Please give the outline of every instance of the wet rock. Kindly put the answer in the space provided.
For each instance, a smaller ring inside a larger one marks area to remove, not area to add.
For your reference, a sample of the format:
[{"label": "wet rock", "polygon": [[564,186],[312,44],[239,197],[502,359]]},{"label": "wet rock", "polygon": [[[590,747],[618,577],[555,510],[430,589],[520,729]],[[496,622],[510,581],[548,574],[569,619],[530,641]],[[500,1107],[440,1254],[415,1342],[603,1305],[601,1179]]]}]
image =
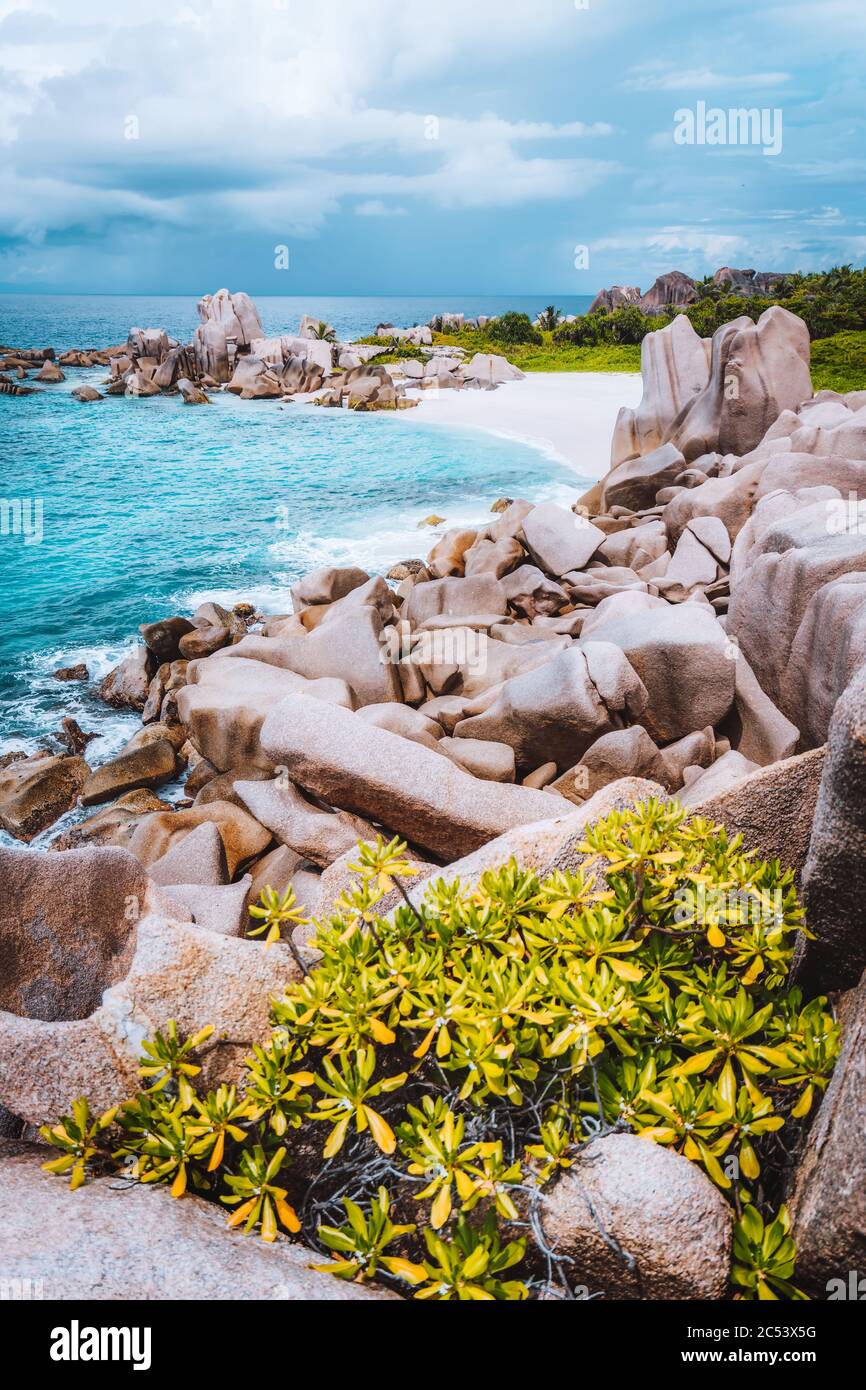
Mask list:
[{"label": "wet rock", "polygon": [[147,700],[150,681],[155,669],[154,659],[146,646],[140,646],[104,678],[98,690],[99,697],[106,703],[117,708],[129,708],[142,711]]},{"label": "wet rock", "polygon": [[141,788],[154,788],[172,779],[176,771],[176,756],[174,747],[167,739],[160,738],[144,746],[123,753],[91,772],[81,788],[81,800],[83,805],[92,806],[112,799],[126,792]]},{"label": "wet rock", "polygon": [[17,759],[0,770],[0,826],[16,839],[28,842],[53,823],[75,804],[90,772],[87,763],[80,757],[38,753],[28,758]]},{"label": "wet rock", "polygon": [[89,680],[89,674],[88,667],[83,662],[72,666],[64,668],[60,668],[53,673],[54,679],[65,682],[72,681],[84,681]]},{"label": "wet rock", "polygon": [[152,654],[158,665],[173,662],[179,655],[179,643],[182,637],[193,631],[193,624],[183,617],[175,616],[140,626],[139,630],[146,647]]}]

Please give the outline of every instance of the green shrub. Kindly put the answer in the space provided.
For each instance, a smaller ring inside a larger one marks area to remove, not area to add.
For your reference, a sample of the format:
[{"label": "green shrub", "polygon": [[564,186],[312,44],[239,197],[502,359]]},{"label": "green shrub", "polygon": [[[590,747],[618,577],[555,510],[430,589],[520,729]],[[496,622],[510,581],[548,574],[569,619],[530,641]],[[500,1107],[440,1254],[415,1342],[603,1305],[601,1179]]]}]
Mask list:
[{"label": "green shrub", "polygon": [[[110,1154],[105,1130],[85,1141],[87,1114],[78,1113],[74,1159],[93,1169],[120,1162],[139,1181],[170,1182],[176,1195],[192,1188],[236,1208],[229,1221],[273,1241],[280,1225],[334,1256],[339,1277],[378,1278],[420,1299],[513,1300],[543,1293],[549,1279],[567,1282],[568,1265],[534,1243],[535,1217],[519,1235],[509,1234],[522,1209],[593,1138],[623,1130],[668,1147],[702,1167],[740,1215],[732,1283],[738,1297],[792,1297],[793,1243],[769,1209],[783,1152],[774,1136],[809,1112],[828,1081],[838,1049],[838,1031],[822,997],[808,1003],[785,982],[795,940],[804,927],[791,872],[744,851],[740,839],[674,805],[651,800],[628,812],[614,812],[585,835],[582,870],[539,877],[512,862],[484,874],[474,887],[431,881],[417,907],[408,900],[387,919],[376,912],[383,895],[415,872],[398,841],[359,847],[358,878],[315,934],[322,961],[274,1003],[274,1036],[248,1060],[245,1085],[196,1097],[186,1049],[169,1038],[150,1051],[143,1067],[155,1084],[119,1110],[121,1140]],[[298,921],[276,902],[262,914],[271,936]],[[326,1125],[321,1157],[303,1174],[322,1122]],[[67,1121],[45,1135],[65,1135]]]},{"label": "green shrub", "polygon": [[528,344],[541,345],[543,341],[542,333],[533,324],[526,313],[510,311],[500,317],[492,320],[484,329],[484,336],[492,342],[505,346],[513,344]]}]

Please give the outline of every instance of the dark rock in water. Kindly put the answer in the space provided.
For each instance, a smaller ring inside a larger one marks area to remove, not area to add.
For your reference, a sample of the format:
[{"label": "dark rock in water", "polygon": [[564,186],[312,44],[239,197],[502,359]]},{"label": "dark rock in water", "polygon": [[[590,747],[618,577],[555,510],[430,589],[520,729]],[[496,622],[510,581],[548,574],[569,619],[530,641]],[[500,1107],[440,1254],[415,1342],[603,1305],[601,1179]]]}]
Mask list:
[{"label": "dark rock in water", "polygon": [[179,656],[179,640],[193,630],[193,624],[183,617],[173,616],[153,623],[140,625],[139,630],[146,646],[160,664],[173,661]]},{"label": "dark rock in water", "polygon": [[53,673],[55,679],[61,681],[85,681],[89,679],[89,671],[85,663],[80,663],[66,668],[60,668]]},{"label": "dark rock in water", "polygon": [[93,733],[83,731],[75,719],[67,716],[63,718],[58,736],[68,749],[70,753],[76,756],[82,754],[87,746],[97,735]]},{"label": "dark rock in water", "polygon": [[101,393],[94,388],[88,385],[83,385],[75,388],[71,393],[73,398],[77,401],[83,403],[99,401],[103,399]]},{"label": "dark rock in water", "polygon": [[424,562],[419,559],[407,559],[392,566],[388,571],[385,577],[390,580],[399,581],[421,573],[422,571],[426,573]]}]

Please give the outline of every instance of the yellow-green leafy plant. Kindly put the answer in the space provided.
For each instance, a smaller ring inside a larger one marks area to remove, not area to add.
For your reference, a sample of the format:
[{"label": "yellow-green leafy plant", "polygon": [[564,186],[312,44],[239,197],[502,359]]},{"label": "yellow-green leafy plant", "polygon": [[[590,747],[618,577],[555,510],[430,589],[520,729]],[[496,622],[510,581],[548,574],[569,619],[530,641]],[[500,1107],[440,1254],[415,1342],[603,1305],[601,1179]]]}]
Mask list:
[{"label": "yellow-green leafy plant", "polygon": [[348,1220],[340,1226],[320,1225],[318,1231],[320,1241],[339,1256],[337,1260],[314,1266],[319,1271],[331,1273],[341,1278],[361,1282],[374,1278],[380,1269],[411,1282],[418,1282],[426,1276],[423,1269],[402,1257],[385,1255],[385,1250],[399,1238],[416,1232],[415,1223],[395,1224],[390,1219],[390,1199],[386,1188],[380,1187],[369,1203],[369,1210],[366,1216],[359,1206],[348,1198],[341,1199]]},{"label": "yellow-green leafy plant", "polygon": [[[575,849],[576,867],[541,876],[510,861],[469,885],[434,878],[410,896],[405,883],[415,869],[398,839],[359,845],[355,886],[346,890],[329,920],[315,922],[313,941],[321,959],[274,1002],[272,1040],[253,1049],[237,1091],[195,1095],[194,1053],[169,1030],[144,1059],[152,1089],[119,1113],[126,1137],[119,1155],[151,1181],[187,1182],[206,1196],[238,1207],[231,1220],[272,1238],[280,1225],[339,1257],[343,1277],[375,1278],[422,1299],[519,1299],[568,1280],[568,1267],[545,1242],[538,1190],[574,1164],[584,1143],[612,1132],[630,1132],[669,1147],[700,1166],[733,1205],[741,1226],[738,1289],[765,1286],[785,1298],[790,1281],[779,1268],[745,1259],[760,1210],[766,1213],[785,1158],[777,1133],[805,1116],[827,1084],[839,1047],[837,1026],[824,998],[808,1001],[785,984],[795,942],[805,929],[791,871],[744,850],[741,839],[671,803],[652,799],[595,824]],[[298,918],[294,900],[266,894],[259,914],[264,935]],[[772,1219],[771,1256],[785,1269],[794,1255]],[[284,1168],[298,1215],[275,1180]],[[333,1224],[344,1202],[348,1223]]]},{"label": "yellow-green leafy plant", "polygon": [[42,1126],[39,1133],[49,1145],[62,1151],[61,1156],[41,1165],[45,1171],[55,1175],[69,1175],[69,1186],[73,1191],[82,1185],[96,1160],[104,1161],[107,1157],[106,1149],[99,1141],[115,1120],[118,1107],[113,1107],[99,1116],[91,1119],[88,1101],[82,1097],[73,1102],[71,1115],[62,1118],[53,1126]]},{"label": "yellow-green leafy plant", "polygon": [[243,1226],[245,1234],[259,1226],[262,1240],[271,1244],[276,1238],[279,1224],[291,1233],[297,1233],[302,1227],[295,1209],[286,1201],[287,1189],[275,1183],[288,1153],[283,1146],[268,1154],[259,1143],[239,1154],[239,1173],[226,1175],[225,1182],[231,1193],[220,1198],[223,1203],[235,1208],[227,1224],[232,1228]]},{"label": "yellow-green leafy plant", "polygon": [[767,1225],[754,1205],[746,1204],[734,1228],[732,1282],[737,1290],[737,1297],[748,1300],[803,1300],[806,1296],[791,1283],[796,1257],[795,1243],[789,1234],[790,1218],[786,1207],[782,1206],[774,1219]]},{"label": "yellow-green leafy plant", "polygon": [[419,1286],[414,1295],[415,1299],[445,1301],[520,1301],[528,1296],[527,1286],[519,1280],[502,1280],[500,1276],[524,1259],[526,1241],[522,1237],[503,1245],[492,1214],[488,1214],[479,1226],[471,1226],[463,1215],[458,1217],[452,1239],[445,1240],[429,1227],[424,1232],[428,1256],[421,1262],[425,1276],[423,1284],[417,1274],[413,1279]]}]

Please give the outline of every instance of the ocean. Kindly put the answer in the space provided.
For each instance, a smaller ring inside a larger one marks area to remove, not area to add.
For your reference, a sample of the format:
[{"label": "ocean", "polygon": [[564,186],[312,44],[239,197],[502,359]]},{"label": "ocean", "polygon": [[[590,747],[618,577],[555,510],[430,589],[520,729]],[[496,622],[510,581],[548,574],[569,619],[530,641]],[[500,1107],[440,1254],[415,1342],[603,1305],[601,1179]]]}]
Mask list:
[{"label": "ocean", "polygon": [[[399,559],[424,556],[436,537],[417,523],[433,511],[455,524],[483,524],[498,495],[573,501],[585,484],[578,474],[530,447],[475,431],[403,423],[395,415],[350,413],[214,393],[211,407],[187,408],[178,397],[74,402],[70,391],[83,381],[98,385],[104,372],[68,369],[65,381],[27,397],[0,396],[0,499],[19,499],[42,511],[41,536],[0,535],[0,754],[16,748],[32,753],[68,713],[97,737],[87,749],[94,766],[115,753],[138,726],[138,716],[112,710],[95,697],[92,687],[136,644],[139,623],[176,613],[189,614],[207,597],[229,606],[245,599],[266,613],[290,612],[289,585],[315,565],[352,563],[380,573]],[[1,295],[0,345],[99,348],[124,341],[130,326],[159,326],[185,341],[197,322],[194,300],[187,298]],[[266,299],[256,300],[266,332],[295,331],[305,310],[328,318],[341,336],[360,336],[382,321],[410,324],[443,309],[494,313],[512,306],[536,313],[543,299],[497,301],[482,297],[456,300]],[[57,683],[53,670],[82,662],[89,668],[89,685]]]}]

